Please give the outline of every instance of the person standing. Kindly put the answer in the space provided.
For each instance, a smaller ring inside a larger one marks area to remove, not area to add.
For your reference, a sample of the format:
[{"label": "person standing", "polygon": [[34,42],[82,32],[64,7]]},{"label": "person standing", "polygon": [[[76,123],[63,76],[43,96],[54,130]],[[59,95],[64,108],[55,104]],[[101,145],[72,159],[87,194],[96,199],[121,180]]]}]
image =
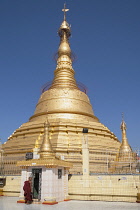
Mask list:
[{"label": "person standing", "polygon": [[32,201],[32,196],[31,187],[32,177],[29,177],[28,181],[26,181],[24,182],[23,191],[24,189],[25,203],[27,204],[31,204],[33,200]]}]

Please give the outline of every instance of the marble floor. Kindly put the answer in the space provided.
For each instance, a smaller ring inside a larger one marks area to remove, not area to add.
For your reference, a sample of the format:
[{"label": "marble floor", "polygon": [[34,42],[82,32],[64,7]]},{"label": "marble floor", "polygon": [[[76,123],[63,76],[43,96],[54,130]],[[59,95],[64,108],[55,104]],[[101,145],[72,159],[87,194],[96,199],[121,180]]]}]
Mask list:
[{"label": "marble floor", "polygon": [[55,210],[53,209],[58,210],[140,210],[140,203],[134,203],[116,202],[111,202],[93,201],[73,201],[75,200],[65,202],[61,202],[55,205],[51,205],[33,204],[28,205],[21,203],[17,203],[15,202],[19,199],[16,197],[7,197],[1,196],[0,199],[0,210]]}]

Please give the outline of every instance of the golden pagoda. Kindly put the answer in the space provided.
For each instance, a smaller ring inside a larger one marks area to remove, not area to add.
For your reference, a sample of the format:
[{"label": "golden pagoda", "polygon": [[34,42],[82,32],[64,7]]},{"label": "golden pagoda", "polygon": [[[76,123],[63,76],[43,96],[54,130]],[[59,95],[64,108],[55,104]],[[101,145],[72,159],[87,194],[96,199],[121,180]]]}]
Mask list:
[{"label": "golden pagoda", "polygon": [[[58,32],[60,38],[60,42],[57,55],[57,65],[54,74],[54,78],[50,87],[42,93],[36,107],[34,114],[30,117],[29,121],[23,124],[9,137],[7,142],[3,146],[4,153],[7,160],[13,160],[13,166],[17,160],[24,160],[26,152],[33,152],[35,148],[40,148],[43,140],[44,132],[48,132],[49,140],[51,144],[52,150],[55,154],[63,160],[69,161],[73,163],[73,168],[69,170],[71,174],[82,174],[82,150],[83,128],[88,128],[88,139],[89,161],[89,173],[106,172],[106,161],[111,162],[115,160],[120,147],[120,142],[114,134],[104,125],[100,121],[94,114],[90,101],[86,93],[79,88],[74,76],[75,72],[72,66],[73,61],[72,58],[72,52],[70,46],[69,39],[71,35],[71,29],[66,19],[66,13],[68,10],[65,6],[63,10],[64,14],[64,18]],[[48,119],[49,125],[48,131],[44,131],[44,124]],[[45,156],[45,148],[41,148],[41,155]],[[12,168],[11,174],[17,173],[16,168]],[[20,167],[17,172],[20,173]]]},{"label": "golden pagoda", "polygon": [[115,172],[122,173],[136,173],[136,153],[134,152],[133,151],[131,147],[128,142],[126,134],[127,127],[126,126],[126,122],[125,124],[123,113],[122,115],[122,120],[120,128],[121,128],[122,134],[122,141],[120,146],[119,151],[117,155],[116,160]]}]

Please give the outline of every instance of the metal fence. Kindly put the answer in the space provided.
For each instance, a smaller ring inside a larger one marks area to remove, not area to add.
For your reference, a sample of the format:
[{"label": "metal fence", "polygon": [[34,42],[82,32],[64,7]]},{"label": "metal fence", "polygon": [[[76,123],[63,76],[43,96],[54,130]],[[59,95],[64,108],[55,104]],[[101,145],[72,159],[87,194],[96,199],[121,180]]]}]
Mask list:
[{"label": "metal fence", "polygon": [[[121,154],[117,154],[113,152],[110,151],[98,152],[93,151],[90,155],[89,162],[89,167],[90,175],[95,174],[139,174],[140,172],[140,149],[133,149],[133,154],[125,153]],[[0,176],[15,175],[21,175],[21,168],[15,164],[18,162],[16,161],[25,160],[25,154],[19,155],[21,156],[11,155],[6,155],[1,149],[0,151]],[[73,164],[78,164],[73,167],[72,171],[72,174],[82,174],[82,162],[77,156],[77,162],[75,158]],[[66,159],[64,159],[68,161],[70,160]]]},{"label": "metal fence", "polygon": [[133,149],[133,152],[115,153],[112,151],[106,151],[98,153],[93,153],[91,158],[90,156],[90,164],[89,166],[90,170],[90,174],[139,174],[140,172],[140,149]]}]

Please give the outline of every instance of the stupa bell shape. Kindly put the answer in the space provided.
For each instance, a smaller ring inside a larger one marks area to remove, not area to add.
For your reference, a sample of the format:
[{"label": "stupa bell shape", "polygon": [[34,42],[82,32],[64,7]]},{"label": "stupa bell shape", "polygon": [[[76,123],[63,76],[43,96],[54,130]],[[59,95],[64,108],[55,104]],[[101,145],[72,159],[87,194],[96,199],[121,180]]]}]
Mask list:
[{"label": "stupa bell shape", "polygon": [[35,113],[34,114],[30,119],[30,121],[34,121],[38,120],[45,121],[47,115],[48,119],[64,118],[69,119],[81,118],[83,121],[86,117],[86,120],[94,121],[98,122],[98,119],[94,115],[88,96],[78,88],[76,81],[74,77],[75,72],[72,66],[72,54],[69,42],[69,38],[71,34],[70,27],[66,20],[64,19],[58,31],[58,33],[60,37],[60,44],[58,50],[57,57],[58,55],[56,69],[54,72],[54,78],[50,88],[42,94],[36,107]]}]

